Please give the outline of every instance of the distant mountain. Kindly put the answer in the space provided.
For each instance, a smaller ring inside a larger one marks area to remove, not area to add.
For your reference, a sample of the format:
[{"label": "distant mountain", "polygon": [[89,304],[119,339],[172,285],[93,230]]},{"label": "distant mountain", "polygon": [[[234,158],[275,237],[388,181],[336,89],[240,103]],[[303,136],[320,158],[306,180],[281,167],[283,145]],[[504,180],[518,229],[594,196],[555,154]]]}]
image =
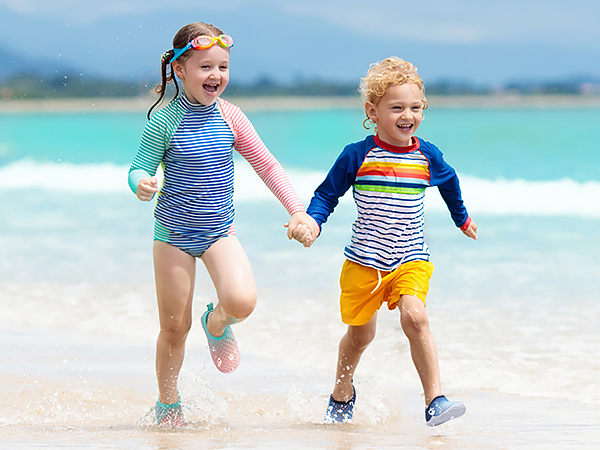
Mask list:
[{"label": "distant mountain", "polygon": [[43,77],[55,76],[61,73],[73,73],[77,71],[75,68],[68,64],[47,58],[39,57],[25,57],[10,51],[0,48],[0,60],[2,63],[0,66],[0,82],[5,82],[6,80],[25,75],[33,75]]},{"label": "distant mountain", "polygon": [[20,72],[28,70],[33,65],[14,54],[10,52],[0,48],[0,60],[3,62],[0,66],[0,80],[3,80],[7,78],[12,77],[16,74]]}]

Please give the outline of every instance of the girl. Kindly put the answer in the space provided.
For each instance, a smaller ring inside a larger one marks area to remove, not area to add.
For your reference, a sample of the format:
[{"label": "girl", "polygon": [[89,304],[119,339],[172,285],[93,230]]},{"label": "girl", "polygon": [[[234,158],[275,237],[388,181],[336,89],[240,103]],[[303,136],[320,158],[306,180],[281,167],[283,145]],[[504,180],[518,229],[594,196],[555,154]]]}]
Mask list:
[{"label": "girl", "polygon": [[[178,376],[183,362],[185,342],[191,326],[196,257],[202,260],[215,286],[218,302],[214,310],[211,302],[201,319],[213,361],[219,370],[226,373],[237,369],[240,358],[237,344],[230,326],[247,318],[256,305],[256,289],[250,265],[244,251],[234,233],[233,174],[233,147],[246,159],[290,214],[288,238],[296,227],[303,224],[317,232],[281,166],[264,145],[248,120],[240,109],[220,98],[229,81],[229,55],[234,40],[215,26],[203,23],[193,23],[180,28],[173,40],[173,49],[162,54],[161,83],[156,89],[160,97],[148,112],[149,121],[144,130],[139,149],[129,171],[129,186],[141,201],[150,201],[158,191],[155,218],[153,255],[160,326],[156,354],[156,367],[159,395],[155,410],[157,423],[170,427],[186,426],[177,389]],[[166,87],[171,81],[175,84],[176,91],[174,99],[151,117],[152,109],[164,99]],[[160,190],[155,176],[159,163],[164,169],[164,180]],[[183,91],[180,96],[176,77],[181,80]]]}]

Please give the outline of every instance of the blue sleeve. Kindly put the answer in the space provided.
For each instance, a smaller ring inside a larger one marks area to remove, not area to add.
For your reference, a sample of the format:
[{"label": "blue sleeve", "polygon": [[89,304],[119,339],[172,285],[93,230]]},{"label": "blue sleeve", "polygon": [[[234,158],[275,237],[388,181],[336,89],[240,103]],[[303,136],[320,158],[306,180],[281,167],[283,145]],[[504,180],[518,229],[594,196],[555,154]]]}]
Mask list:
[{"label": "blue sleeve", "polygon": [[315,191],[314,195],[307,209],[307,213],[313,217],[320,227],[325,223],[339,202],[339,198],[343,196],[354,183],[358,171],[368,151],[374,145],[368,145],[369,137],[364,141],[347,145],[334,163],[325,179]]},{"label": "blue sleeve", "polygon": [[430,182],[431,186],[437,186],[441,195],[449,210],[453,221],[457,227],[461,227],[468,219],[468,213],[466,208],[462,199],[458,175],[454,169],[444,160],[442,152],[434,145],[428,142],[421,140],[420,145],[421,150],[429,160],[430,167]]},{"label": "blue sleeve", "polygon": [[463,227],[469,216],[466,208],[464,205],[461,195],[458,176],[454,176],[445,183],[438,186],[439,191],[449,210],[452,218],[457,227]]}]

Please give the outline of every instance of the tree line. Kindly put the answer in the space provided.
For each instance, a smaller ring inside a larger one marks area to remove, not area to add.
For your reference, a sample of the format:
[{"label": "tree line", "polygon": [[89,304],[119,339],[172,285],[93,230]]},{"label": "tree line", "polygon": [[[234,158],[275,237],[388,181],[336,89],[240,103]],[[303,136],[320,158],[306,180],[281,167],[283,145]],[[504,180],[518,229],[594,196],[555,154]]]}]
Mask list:
[{"label": "tree line", "polygon": [[[108,97],[135,97],[145,95],[154,88],[153,84],[132,78],[126,79],[86,78],[77,74],[59,74],[43,77],[34,74],[24,73],[4,80],[0,85],[0,99],[18,99]],[[600,95],[600,81],[582,80],[547,82],[517,82],[507,83],[501,86],[480,86],[468,83],[443,80],[426,85],[427,95],[488,95],[506,92],[528,95]],[[230,83],[227,89],[228,96],[250,97],[255,96],[352,96],[357,95],[357,84],[318,80],[303,80],[290,83],[280,83],[268,78],[262,78],[250,83]]]}]

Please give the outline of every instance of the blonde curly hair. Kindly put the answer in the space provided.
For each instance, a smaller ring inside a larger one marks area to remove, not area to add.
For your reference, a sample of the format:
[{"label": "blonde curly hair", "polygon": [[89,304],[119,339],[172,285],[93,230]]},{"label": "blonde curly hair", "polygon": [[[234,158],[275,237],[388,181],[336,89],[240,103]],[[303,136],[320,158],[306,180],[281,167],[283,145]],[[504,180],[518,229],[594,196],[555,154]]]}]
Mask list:
[{"label": "blonde curly hair", "polygon": [[[393,56],[376,63],[372,64],[366,76],[362,78],[359,87],[359,91],[364,107],[368,102],[377,105],[389,87],[409,83],[417,85],[420,89],[422,93],[423,109],[427,109],[428,103],[425,94],[425,90],[423,81],[417,72],[417,68],[413,64],[395,56]],[[367,116],[362,125],[368,130],[375,123]]]}]

